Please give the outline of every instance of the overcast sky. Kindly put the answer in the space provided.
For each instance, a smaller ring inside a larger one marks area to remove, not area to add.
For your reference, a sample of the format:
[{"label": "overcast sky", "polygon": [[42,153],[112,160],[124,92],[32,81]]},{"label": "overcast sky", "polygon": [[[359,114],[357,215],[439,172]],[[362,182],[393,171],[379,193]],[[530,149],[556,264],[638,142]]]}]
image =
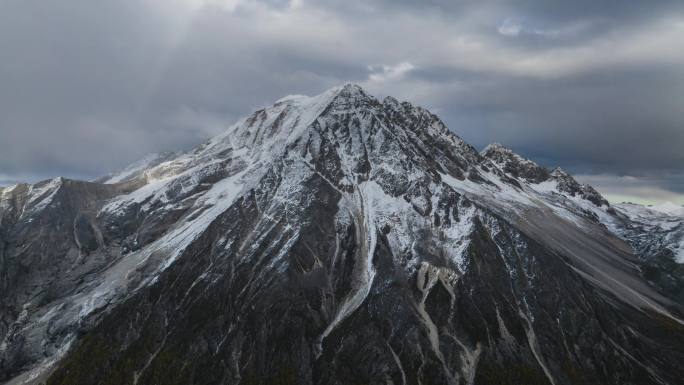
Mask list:
[{"label": "overcast sky", "polygon": [[490,142],[500,142],[548,167],[559,165],[616,200],[684,202],[684,1],[630,0],[409,1],[209,0],[1,0],[0,5],[0,184],[62,176],[89,180],[119,168],[151,152],[188,148],[226,128],[234,120],[287,94],[314,94],[351,80],[379,97],[390,95],[425,106],[440,116],[453,131],[480,149]]}]

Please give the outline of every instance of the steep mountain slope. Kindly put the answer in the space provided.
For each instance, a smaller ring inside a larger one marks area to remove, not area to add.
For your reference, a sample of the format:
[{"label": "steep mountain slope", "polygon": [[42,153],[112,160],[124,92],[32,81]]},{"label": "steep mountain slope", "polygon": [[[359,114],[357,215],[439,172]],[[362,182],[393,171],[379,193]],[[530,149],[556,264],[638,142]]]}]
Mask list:
[{"label": "steep mountain slope", "polygon": [[635,204],[624,203],[615,206],[616,214],[606,221],[607,226],[631,244],[640,260],[643,274],[646,279],[680,304],[684,306],[684,216],[666,214]]},{"label": "steep mountain slope", "polygon": [[667,204],[658,212],[658,207],[650,208],[641,205],[625,203],[612,206],[594,189],[588,185],[581,185],[573,178],[559,168],[549,171],[529,160],[523,158],[500,145],[489,145],[482,153],[510,176],[519,177],[527,181],[532,189],[545,196],[546,200],[560,215],[567,215],[567,211],[582,215],[603,226],[630,244],[643,277],[653,286],[681,305],[684,305],[684,216],[677,215],[677,208]]},{"label": "steep mountain slope", "polygon": [[678,384],[684,355],[682,307],[641,278],[640,256],[605,223],[620,215],[596,192],[558,169],[550,172],[496,144],[481,154],[450,132],[436,116],[421,108],[389,98],[379,101],[352,84],[312,97],[291,96],[236,123],[223,134],[186,153],[148,160],[108,179],[111,184],[57,180],[33,186],[23,185],[1,190],[0,215],[2,306],[0,380],[10,383],[87,384],[567,384]]}]

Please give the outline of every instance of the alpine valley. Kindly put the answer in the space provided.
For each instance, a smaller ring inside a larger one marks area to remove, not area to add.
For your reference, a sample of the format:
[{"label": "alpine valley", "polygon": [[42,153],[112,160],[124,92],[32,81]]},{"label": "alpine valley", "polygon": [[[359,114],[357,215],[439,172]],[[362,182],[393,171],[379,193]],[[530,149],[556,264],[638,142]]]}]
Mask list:
[{"label": "alpine valley", "polygon": [[548,170],[495,143],[479,153],[425,109],[388,97],[381,101],[349,83],[314,97],[289,96],[237,122],[223,133],[187,152],[152,156],[93,183],[61,178],[0,188],[0,382],[8,384],[304,384],[455,384],[634,384],[684,384],[684,217],[633,204],[610,205],[593,187],[580,184],[562,169]]}]

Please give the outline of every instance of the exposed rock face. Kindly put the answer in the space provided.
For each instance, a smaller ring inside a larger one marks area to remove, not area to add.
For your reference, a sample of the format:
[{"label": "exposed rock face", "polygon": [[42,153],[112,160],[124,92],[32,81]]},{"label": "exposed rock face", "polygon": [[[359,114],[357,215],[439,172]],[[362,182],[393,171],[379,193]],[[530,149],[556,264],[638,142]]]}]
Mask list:
[{"label": "exposed rock face", "polygon": [[595,191],[568,184],[566,178],[497,147],[479,154],[426,110],[388,98],[380,102],[356,86],[347,85],[314,97],[291,96],[238,122],[221,135],[191,151],[129,169],[110,184],[57,180],[34,186],[22,185],[0,191],[0,263],[2,322],[0,326],[0,382],[62,384],[678,384],[684,355],[684,329],[681,306],[646,283],[636,265],[640,260],[605,222],[618,214]]},{"label": "exposed rock face", "polygon": [[528,159],[524,158],[498,143],[494,143],[486,147],[482,152],[483,156],[491,160],[500,166],[501,170],[515,178],[520,178],[528,182],[535,183],[539,183],[548,180],[551,175],[549,171],[545,168]]},{"label": "exposed rock face", "polygon": [[630,243],[639,259],[643,275],[651,283],[672,298],[684,306],[684,216],[665,214],[640,205],[624,203],[615,206],[614,214],[606,222],[610,229]]},{"label": "exposed rock face", "polygon": [[588,201],[599,207],[610,205],[592,186],[578,183],[573,177],[560,168],[555,168],[552,172],[540,165],[515,153],[511,150],[497,143],[488,146],[482,151],[482,155],[489,160],[497,165],[501,171],[514,178],[522,180],[532,184],[537,184],[545,182],[555,183],[557,192],[568,195],[572,197],[578,197]]},{"label": "exposed rock face", "polygon": [[592,186],[585,184],[580,185],[574,178],[559,168],[555,168],[550,174],[550,178],[557,181],[557,187],[560,192],[568,194],[573,197],[577,196],[590,202],[598,207],[605,206],[610,206],[606,199],[601,196]]}]

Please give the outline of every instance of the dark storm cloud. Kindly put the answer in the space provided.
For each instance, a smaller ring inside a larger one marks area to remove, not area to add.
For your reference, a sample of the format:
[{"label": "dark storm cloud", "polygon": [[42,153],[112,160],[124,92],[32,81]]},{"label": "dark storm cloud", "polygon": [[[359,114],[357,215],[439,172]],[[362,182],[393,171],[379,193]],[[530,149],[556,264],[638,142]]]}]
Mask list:
[{"label": "dark storm cloud", "polygon": [[506,12],[508,16],[524,17],[530,19],[536,19],[543,23],[550,23],[564,22],[587,19],[602,19],[620,21],[642,20],[646,17],[668,13],[678,8],[681,10],[681,2],[677,0],[635,0],[631,1],[617,0],[605,0],[601,1],[589,0],[563,1],[531,0],[490,0],[486,1],[468,0],[371,0],[364,2],[364,6],[359,6],[354,3],[323,0],[330,5],[335,5],[351,10],[370,10],[378,12],[385,12],[389,9],[400,7],[416,11],[424,10],[431,11],[437,10],[450,13],[472,13],[474,9],[486,9],[489,13]]},{"label": "dark storm cloud", "polygon": [[5,0],[0,5],[0,184],[62,175],[91,179],[154,151],[186,148],[220,131],[239,117],[288,94],[314,94],[345,81],[356,81],[379,96],[390,94],[425,105],[438,113],[453,130],[478,147],[497,140],[549,166],[561,165],[607,187],[636,181],[679,195],[683,193],[684,114],[680,101],[684,93],[684,53],[677,49],[684,38],[684,5],[679,1],[591,1],[557,2],[539,1],[399,1],[377,0],[358,2],[288,0],[121,0],[48,2],[35,0]]},{"label": "dark storm cloud", "polygon": [[476,145],[481,146],[496,138],[528,156],[542,160],[547,159],[583,172],[604,172],[609,171],[623,173],[657,169],[681,170],[684,163],[684,111],[681,107],[682,74],[670,69],[651,68],[635,70],[603,70],[561,79],[531,79],[479,77],[468,74],[456,79],[468,85],[466,90],[449,96],[449,103],[441,107],[445,119],[451,122],[451,127]]}]

